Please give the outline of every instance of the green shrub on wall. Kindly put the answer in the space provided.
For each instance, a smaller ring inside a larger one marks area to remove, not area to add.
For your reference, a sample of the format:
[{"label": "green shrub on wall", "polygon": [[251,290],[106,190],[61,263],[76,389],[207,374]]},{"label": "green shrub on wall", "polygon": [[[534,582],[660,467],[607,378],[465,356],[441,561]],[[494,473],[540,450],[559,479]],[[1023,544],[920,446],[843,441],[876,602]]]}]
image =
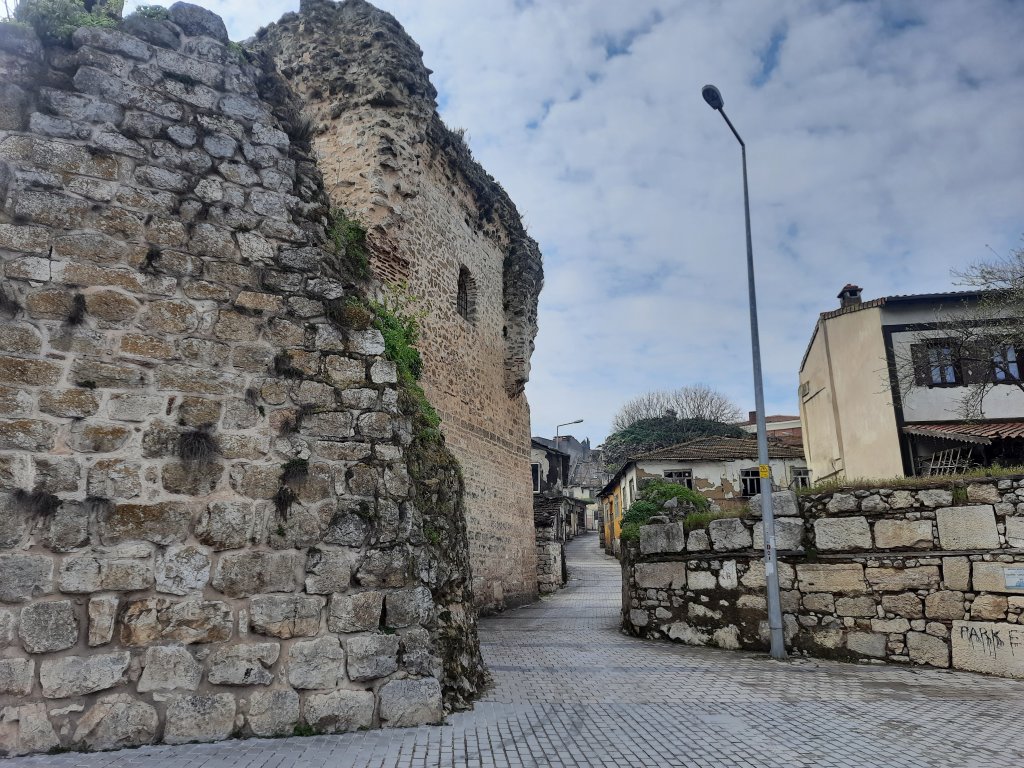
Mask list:
[{"label": "green shrub on wall", "polygon": [[370,303],[376,317],[374,323],[384,338],[386,356],[395,363],[403,397],[408,398],[414,406],[419,418],[417,428],[420,437],[432,441],[440,438],[440,417],[428,400],[418,381],[422,372],[422,358],[416,346],[419,338],[419,324],[424,312],[415,310],[416,300],[408,294],[405,286],[392,286],[382,301]]},{"label": "green shrub on wall", "polygon": [[86,9],[84,0],[21,0],[15,8],[12,15],[14,20],[31,26],[44,43],[69,45],[73,32],[82,26],[103,27],[115,27],[121,15],[124,0],[109,0],[105,2],[96,2],[91,11]]}]

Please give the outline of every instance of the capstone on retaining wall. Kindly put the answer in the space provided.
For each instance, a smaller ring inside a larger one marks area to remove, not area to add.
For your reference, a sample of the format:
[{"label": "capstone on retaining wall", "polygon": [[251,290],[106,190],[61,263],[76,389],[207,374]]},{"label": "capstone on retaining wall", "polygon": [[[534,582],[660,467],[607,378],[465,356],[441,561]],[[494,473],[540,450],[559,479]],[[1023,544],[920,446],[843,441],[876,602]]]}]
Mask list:
[{"label": "capstone on retaining wall", "polygon": [[[779,570],[785,641],[790,651],[829,658],[920,664],[1024,678],[1024,479],[1002,479],[972,483],[954,493],[949,488],[860,490],[796,498],[792,492],[777,493],[775,506]],[[635,635],[724,648],[764,650],[769,647],[760,516],[714,520],[705,528],[686,533],[681,522],[642,526],[640,541],[623,548],[623,628]],[[756,498],[750,508],[760,510]]]},{"label": "capstone on retaining wall", "polygon": [[364,291],[325,232],[329,204],[291,93],[269,64],[229,46],[222,20],[199,7],[178,3],[167,21],[132,19],[119,30],[80,28],[71,48],[45,47],[25,28],[0,24],[0,467],[0,754],[182,742],[437,722],[447,707],[466,705],[482,684],[459,468],[443,445],[422,439],[380,335],[361,312],[345,311]]}]

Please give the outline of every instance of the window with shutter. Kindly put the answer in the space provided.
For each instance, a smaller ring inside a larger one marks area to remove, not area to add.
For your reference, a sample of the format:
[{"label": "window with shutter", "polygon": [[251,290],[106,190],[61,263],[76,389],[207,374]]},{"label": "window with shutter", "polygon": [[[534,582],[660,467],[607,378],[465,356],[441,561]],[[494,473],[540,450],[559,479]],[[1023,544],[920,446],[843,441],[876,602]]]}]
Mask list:
[{"label": "window with shutter", "polygon": [[935,339],[919,344],[912,344],[911,350],[916,382],[919,386],[958,386],[964,383],[961,368],[961,357],[953,340],[949,339]]}]

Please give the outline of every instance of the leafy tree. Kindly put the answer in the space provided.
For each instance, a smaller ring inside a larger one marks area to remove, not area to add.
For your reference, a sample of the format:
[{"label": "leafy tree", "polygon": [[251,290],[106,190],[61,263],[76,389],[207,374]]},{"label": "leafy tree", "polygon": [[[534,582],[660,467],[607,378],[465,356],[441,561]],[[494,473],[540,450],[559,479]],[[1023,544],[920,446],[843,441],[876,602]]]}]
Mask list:
[{"label": "leafy tree", "polygon": [[630,400],[621,407],[614,417],[612,426],[615,431],[625,430],[638,421],[659,418],[670,414],[680,419],[714,421],[729,423],[741,420],[743,413],[728,397],[705,384],[698,384],[673,390],[659,390],[651,391]]},{"label": "leafy tree", "polygon": [[734,425],[712,420],[679,418],[664,415],[659,417],[639,420],[622,429],[611,434],[605,441],[602,447],[606,464],[616,469],[630,458],[640,454],[705,437],[716,436],[741,438],[749,436],[739,428]]}]

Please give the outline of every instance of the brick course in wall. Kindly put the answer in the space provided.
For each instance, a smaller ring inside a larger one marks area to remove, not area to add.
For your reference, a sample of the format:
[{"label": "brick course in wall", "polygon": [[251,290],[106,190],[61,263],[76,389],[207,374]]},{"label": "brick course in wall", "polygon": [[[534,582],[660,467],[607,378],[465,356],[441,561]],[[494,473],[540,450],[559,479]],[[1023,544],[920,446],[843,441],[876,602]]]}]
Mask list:
[{"label": "brick course in wall", "polygon": [[[1024,678],[1024,478],[972,482],[953,491],[949,488],[855,490],[800,497],[783,491],[776,505],[780,587],[786,645],[794,652],[842,659],[924,664]],[[623,628],[637,636],[667,638],[689,644],[764,650],[769,646],[759,519],[749,518],[713,520],[707,528],[686,532],[682,522],[642,526],[639,541],[623,549]]]},{"label": "brick course in wall", "polygon": [[[274,57],[283,75],[302,96],[314,128],[316,149],[332,202],[368,226],[372,267],[382,282],[403,285],[422,311],[423,387],[442,420],[442,428],[463,469],[476,603],[485,612],[534,599],[538,590],[529,466],[530,416],[523,388],[529,373],[542,275],[539,250],[523,229],[518,212],[503,190],[472,158],[461,138],[447,129],[437,116],[434,90],[420,50],[392,17],[361,0],[302,0],[300,10],[257,34],[257,45]],[[460,270],[468,270],[472,282],[467,319],[456,310]]]}]

